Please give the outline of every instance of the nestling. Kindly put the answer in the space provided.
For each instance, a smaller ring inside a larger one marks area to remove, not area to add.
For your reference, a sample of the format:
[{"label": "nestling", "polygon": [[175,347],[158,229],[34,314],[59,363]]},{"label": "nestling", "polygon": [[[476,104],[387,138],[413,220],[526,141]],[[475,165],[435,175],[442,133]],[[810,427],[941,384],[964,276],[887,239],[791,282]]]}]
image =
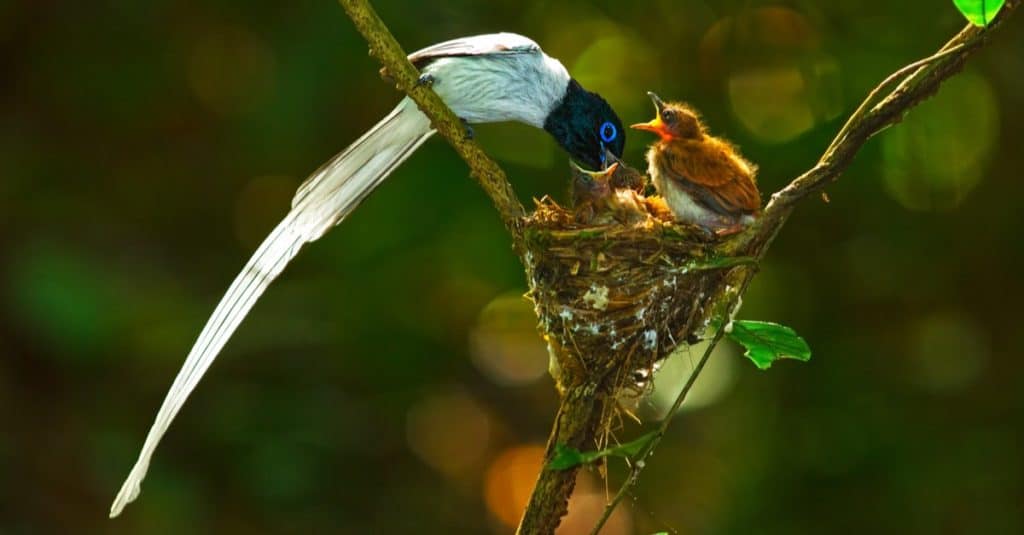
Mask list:
[{"label": "nestling", "polygon": [[[640,194],[644,193],[649,181],[648,177],[636,169],[630,166],[611,152],[606,150],[605,156],[605,160],[608,167],[609,177],[609,183],[612,188],[619,189],[623,188],[632,190]],[[614,169],[610,168],[615,165]]]},{"label": "nestling", "polygon": [[648,123],[633,124],[631,128],[655,132],[660,138],[647,151],[648,171],[658,192],[664,197],[676,220],[700,225],[718,234],[728,234],[740,231],[760,213],[760,194],[755,180],[756,166],[744,159],[728,141],[708,135],[704,125],[694,110],[682,103],[664,103],[654,92],[647,92],[656,107],[656,117]]},{"label": "nestling", "polygon": [[586,224],[609,224],[615,221],[624,224],[634,223],[648,218],[644,199],[632,188],[616,188],[614,183],[630,176],[619,172],[622,168],[620,162],[615,162],[602,171],[588,171],[571,162],[572,171],[572,184],[570,194],[577,221]]}]

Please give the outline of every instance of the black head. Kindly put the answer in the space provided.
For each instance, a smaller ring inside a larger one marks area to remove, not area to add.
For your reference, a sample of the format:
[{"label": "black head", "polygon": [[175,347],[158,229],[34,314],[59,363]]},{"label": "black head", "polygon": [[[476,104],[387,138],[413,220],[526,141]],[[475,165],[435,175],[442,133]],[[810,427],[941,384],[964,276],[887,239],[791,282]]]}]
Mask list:
[{"label": "black head", "polygon": [[571,79],[567,87],[565,96],[558,106],[550,112],[543,126],[569,154],[571,158],[590,169],[604,169],[606,162],[605,153],[606,149],[616,156],[621,157],[625,144],[625,131],[617,114],[600,95],[583,89],[576,80]]}]

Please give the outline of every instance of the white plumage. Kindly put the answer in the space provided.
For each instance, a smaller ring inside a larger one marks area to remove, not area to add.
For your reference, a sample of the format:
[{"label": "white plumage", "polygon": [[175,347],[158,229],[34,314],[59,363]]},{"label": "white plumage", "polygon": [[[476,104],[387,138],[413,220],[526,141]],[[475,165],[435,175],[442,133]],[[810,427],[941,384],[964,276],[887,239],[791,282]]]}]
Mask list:
[{"label": "white plumage", "polygon": [[[265,240],[233,282],[201,332],[161,406],[137,460],[111,507],[110,516],[115,517],[138,496],[153,453],[177,413],[222,348],[257,300],[304,244],[316,240],[351,213],[388,175],[434,133],[429,121],[409,98],[405,98],[382,120],[359,139],[312,174],[296,193],[291,210]],[[518,121],[542,128],[548,114],[562,99],[570,78],[562,64],[543,53],[537,44],[522,36],[504,33],[457,39],[429,47],[411,55],[409,59],[426,66],[421,70],[434,78],[436,91],[457,114],[471,123]]]}]

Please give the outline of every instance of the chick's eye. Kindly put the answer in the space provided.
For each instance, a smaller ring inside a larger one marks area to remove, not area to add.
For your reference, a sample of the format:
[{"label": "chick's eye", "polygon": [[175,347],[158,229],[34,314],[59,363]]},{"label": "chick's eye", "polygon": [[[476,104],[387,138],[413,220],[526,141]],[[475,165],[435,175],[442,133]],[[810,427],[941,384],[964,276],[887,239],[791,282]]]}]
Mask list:
[{"label": "chick's eye", "polygon": [[665,121],[671,121],[674,117],[674,113],[670,110],[664,110],[662,113],[662,119]]},{"label": "chick's eye", "polygon": [[605,121],[601,126],[599,130],[600,137],[604,142],[609,143],[615,139],[617,135],[617,128],[609,121]]}]

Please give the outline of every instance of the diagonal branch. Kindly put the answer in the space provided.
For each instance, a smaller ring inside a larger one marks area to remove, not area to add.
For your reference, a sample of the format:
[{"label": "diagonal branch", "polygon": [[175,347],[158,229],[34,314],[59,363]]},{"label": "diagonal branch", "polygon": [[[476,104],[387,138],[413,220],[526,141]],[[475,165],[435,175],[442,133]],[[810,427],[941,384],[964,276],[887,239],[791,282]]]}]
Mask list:
[{"label": "diagonal branch", "polygon": [[439,134],[448,141],[470,168],[472,175],[492,200],[504,223],[518,242],[519,221],[525,212],[503,170],[474,142],[466,137],[466,129],[462,122],[434,91],[425,85],[418,84],[419,74],[413,65],[407,60],[407,55],[367,0],[338,0],[347,14],[369,45],[371,54],[379,60],[394,81],[397,87],[415,101],[423,113],[428,117]]},{"label": "diagonal branch", "polygon": [[[943,82],[960,71],[968,58],[982,46],[1024,0],[1008,0],[998,18],[985,28],[969,25],[935,54],[901,68],[881,82],[865,99],[836,136],[815,167],[802,174],[773,196],[760,219],[736,239],[731,250],[748,254],[759,260],[763,258],[772,241],[799,202],[836,181],[868,139],[901,120],[909,110],[935,93]],[[613,510],[636,484],[645,465],[644,460],[654,451],[715,347],[723,337],[724,327],[719,327],[653,438],[631,461],[627,478],[606,507],[591,533],[597,535],[610,517]],[[739,289],[726,307],[726,315],[734,313],[740,298],[756,273],[754,269],[746,268]],[[876,104],[877,97],[888,87],[899,80],[899,85]]]},{"label": "diagonal branch", "polygon": [[[999,29],[1024,0],[1007,0],[999,17],[985,28],[969,26],[933,55],[900,69],[876,87],[854,113],[816,164],[772,196],[761,217],[745,231],[720,245],[719,251],[726,254],[750,256],[760,260],[798,203],[836,181],[869,138],[901,120],[907,111],[936,92],[943,82],[960,71],[967,59],[986,43],[995,30]],[[465,130],[460,120],[430,88],[417,84],[418,72],[408,61],[405,53],[366,0],[338,0],[370,46],[371,54],[379,59],[401,90],[414,100],[440,133],[466,162],[475,178],[494,203],[518,248],[522,247],[522,218],[525,213],[503,171],[473,142],[465,138]],[[630,475],[606,509],[594,532],[598,533],[613,509],[637,482],[645,460],[653,451],[723,332],[720,328],[666,418],[659,427],[655,439],[632,460]],[[535,509],[552,512],[544,515],[523,515],[537,522],[520,525],[520,533],[553,533],[559,522],[572,488],[571,484],[561,486],[559,492],[535,493],[527,511]],[[729,299],[727,310],[733,311],[756,272],[754,267],[741,266],[736,269],[738,291]],[[583,428],[591,424],[574,420],[565,424]],[[878,99],[895,82],[896,87]],[[540,505],[537,500],[549,502]]]},{"label": "diagonal branch", "polygon": [[[934,55],[904,67],[889,77],[873,90],[839,133],[815,166],[795,179],[788,185],[773,195],[762,216],[740,239],[749,252],[766,248],[799,202],[810,195],[820,191],[838,179],[867,140],[884,129],[899,122],[909,110],[935,93],[943,82],[960,71],[969,57],[979,50],[1020,5],[1022,0],[1008,0],[998,17],[986,27],[967,26]],[[899,85],[875,104],[878,95],[898,79]]]}]

